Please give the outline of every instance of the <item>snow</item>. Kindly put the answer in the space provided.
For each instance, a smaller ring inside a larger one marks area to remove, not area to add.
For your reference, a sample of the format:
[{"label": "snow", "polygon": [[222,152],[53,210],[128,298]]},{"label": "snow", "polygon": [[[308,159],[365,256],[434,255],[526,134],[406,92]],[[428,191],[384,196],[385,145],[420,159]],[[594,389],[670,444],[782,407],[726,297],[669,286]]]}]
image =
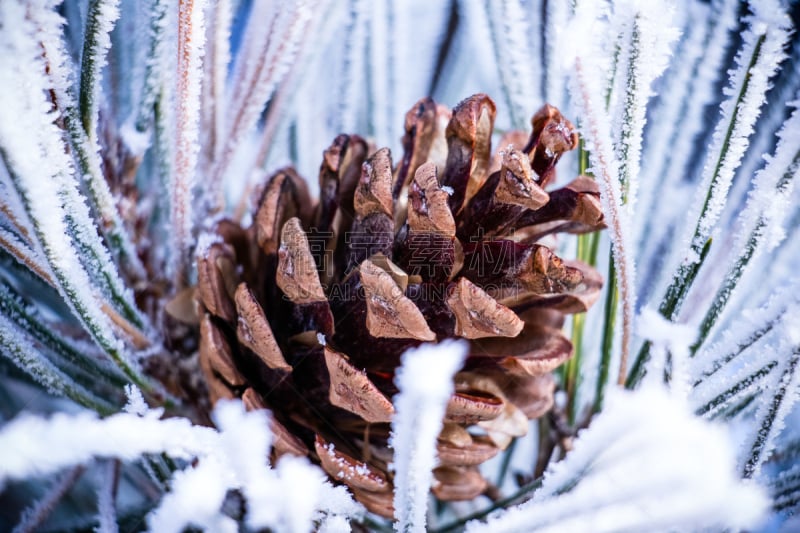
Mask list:
[{"label": "snow", "polygon": [[151,145],[151,136],[150,132],[143,131],[139,131],[135,123],[132,119],[125,122],[120,128],[119,134],[124,144],[133,156],[142,156]]},{"label": "snow", "polygon": [[236,533],[238,529],[236,522],[231,518],[221,514],[220,509],[231,482],[229,473],[216,457],[211,457],[200,462],[196,467],[176,473],[172,479],[172,490],[162,498],[158,507],[148,515],[147,520],[149,531],[160,533],[180,533],[190,526],[221,533]]},{"label": "snow", "polygon": [[[232,526],[236,531],[236,524],[229,526],[227,519],[219,515],[219,509],[227,489],[240,488],[249,502],[245,523],[253,530],[268,529],[296,533],[308,532],[313,521],[330,518],[334,523],[363,512],[341,488],[332,488],[323,472],[305,459],[289,456],[282,458],[274,468],[266,462],[271,442],[265,411],[246,413],[240,402],[221,402],[215,410],[214,420],[220,431],[217,449],[213,455],[201,461],[199,467],[185,474],[185,486],[176,484],[173,493],[175,501],[153,515],[150,529],[162,531],[160,519],[174,521],[176,516],[181,517],[170,530],[179,531],[189,524],[204,526],[214,531],[223,531]],[[221,489],[207,487],[208,483],[216,483]],[[198,490],[195,484],[204,484],[207,488]],[[196,473],[201,466],[203,471]]]},{"label": "snow", "polygon": [[47,419],[30,415],[22,415],[8,423],[0,432],[0,449],[6,450],[3,463],[0,467],[0,483],[10,480],[53,473],[71,465],[87,462],[94,457],[115,457],[126,460],[134,460],[144,453],[158,453],[165,451],[175,457],[189,458],[197,454],[209,452],[213,445],[215,432],[211,429],[192,425],[188,420],[179,418],[161,420],[152,415],[143,417],[127,413],[120,413],[101,420],[93,414],[87,412],[73,415],[58,413]]},{"label": "snow", "polygon": [[491,518],[484,524],[473,521],[466,526],[469,533],[488,532],[528,532],[591,531],[595,532],[724,529],[757,528],[770,505],[764,490],[756,485],[741,481],[735,473],[735,453],[724,430],[692,416],[682,399],[657,386],[643,386],[639,391],[628,392],[617,389],[609,391],[605,410],[576,439],[574,448],[564,460],[552,465],[545,475],[543,484],[532,500]]},{"label": "snow", "polygon": [[433,478],[432,471],[436,464],[436,442],[442,427],[446,405],[453,392],[453,376],[461,367],[467,351],[466,343],[449,340],[436,345],[424,344],[403,354],[402,363],[396,374],[395,380],[400,392],[392,399],[397,412],[392,422],[390,445],[394,450],[395,493],[394,497],[395,519],[395,530],[405,532],[421,532],[425,530],[428,496]]}]

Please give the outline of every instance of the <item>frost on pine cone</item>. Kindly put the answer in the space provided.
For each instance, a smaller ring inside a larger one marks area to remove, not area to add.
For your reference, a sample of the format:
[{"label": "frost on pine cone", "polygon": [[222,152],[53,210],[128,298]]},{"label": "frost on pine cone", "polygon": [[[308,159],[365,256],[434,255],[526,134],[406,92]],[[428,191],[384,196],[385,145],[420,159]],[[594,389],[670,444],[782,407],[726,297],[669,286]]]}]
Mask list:
[{"label": "frost on pine cone", "polygon": [[488,487],[477,467],[527,431],[529,420],[545,414],[553,403],[554,380],[550,372],[570,357],[573,346],[560,330],[565,313],[583,312],[595,301],[601,286],[600,276],[587,265],[561,259],[539,240],[558,232],[580,233],[600,229],[604,222],[594,181],[583,176],[549,193],[545,191],[561,155],[578,144],[573,125],[547,104],[532,117],[533,134],[508,133],[501,142],[502,151],[493,156],[490,148],[496,104],[480,93],[461,102],[452,112],[428,98],[419,101],[406,115],[403,157],[394,165],[388,149],[372,150],[363,138],[341,134],[325,152],[319,175],[320,200],[312,203],[304,181],[290,168],[278,172],[265,183],[249,228],[224,220],[199,255],[197,293],[202,304],[200,359],[212,401],[240,396],[249,408],[269,408],[273,414],[274,454],[309,455],[336,480],[345,483],[369,510],[389,517],[392,512],[391,450],[387,447],[396,389],[392,379],[402,353],[418,344],[456,337],[470,339],[469,356],[457,377],[439,441],[433,493],[442,500],[473,499]]}]

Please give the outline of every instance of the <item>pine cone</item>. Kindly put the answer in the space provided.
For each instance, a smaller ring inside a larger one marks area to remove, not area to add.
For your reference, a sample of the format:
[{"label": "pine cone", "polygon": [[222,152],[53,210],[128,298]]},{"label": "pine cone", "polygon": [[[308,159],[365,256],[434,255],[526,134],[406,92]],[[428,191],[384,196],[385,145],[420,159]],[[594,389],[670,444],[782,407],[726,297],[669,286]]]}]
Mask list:
[{"label": "pine cone", "polygon": [[457,376],[438,445],[439,459],[433,491],[442,500],[473,499],[487,488],[477,467],[527,431],[529,420],[543,415],[553,404],[554,380],[550,372],[570,357],[573,347],[560,330],[565,313],[583,312],[596,300],[603,280],[587,265],[561,259],[539,240],[556,232],[581,233],[604,226],[595,182],[585,176],[547,194],[560,155],[576,146],[578,138],[571,123],[548,104],[534,115],[532,135],[509,134],[502,140],[504,149],[492,158],[490,145],[496,104],[482,93],[462,101],[452,112],[426,97],[406,114],[403,157],[395,168],[388,149],[372,150],[363,138],[341,134],[325,152],[320,172],[320,200],[313,204],[304,181],[291,168],[280,171],[267,181],[248,229],[226,220],[217,225],[217,237],[199,253],[197,293],[202,307],[200,359],[212,401],[239,396],[249,408],[270,408],[275,454],[309,455],[372,511],[390,517],[392,497],[391,451],[387,448],[395,389],[393,374],[404,351],[419,344],[458,336],[470,340],[469,358]]}]

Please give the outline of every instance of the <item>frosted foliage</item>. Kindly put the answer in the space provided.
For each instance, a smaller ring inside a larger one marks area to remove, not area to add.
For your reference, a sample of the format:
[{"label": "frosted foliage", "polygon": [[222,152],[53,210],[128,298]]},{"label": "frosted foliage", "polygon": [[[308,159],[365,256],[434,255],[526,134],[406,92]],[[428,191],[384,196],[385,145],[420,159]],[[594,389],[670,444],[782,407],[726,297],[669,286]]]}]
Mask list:
[{"label": "frosted foliage", "polygon": [[[705,416],[710,416],[741,401],[755,391],[774,390],[775,380],[779,378],[778,361],[785,358],[780,349],[791,350],[791,341],[788,347],[781,340],[781,336],[791,333],[791,327],[780,328],[781,324],[791,324],[791,309],[797,306],[800,301],[798,296],[800,288],[796,281],[771,297],[763,307],[746,310],[721,333],[718,340],[699,351],[691,363],[690,373],[695,379],[694,388],[689,398],[697,410],[701,410],[708,406]],[[782,348],[775,344],[784,344]]]},{"label": "frosted foliage", "polygon": [[[653,216],[653,209],[662,210],[674,207],[680,203],[658,202],[660,192],[672,190],[675,195],[682,198],[686,196],[688,188],[679,188],[689,169],[690,161],[681,155],[691,152],[708,120],[703,109],[717,99],[715,83],[721,78],[720,72],[730,40],[731,33],[736,26],[738,9],[740,4],[737,0],[723,0],[713,4],[704,40],[697,49],[690,50],[685,55],[697,56],[696,62],[689,75],[694,75],[687,83],[687,93],[692,97],[681,100],[677,98],[664,99],[680,105],[679,112],[670,120],[653,121],[653,125],[672,124],[674,128],[669,144],[653,154],[647,153],[647,163],[657,167],[644,177],[653,185],[642,190],[648,191],[650,200],[642,205],[639,214],[641,233],[645,248],[644,257],[649,257],[657,244],[657,239],[647,239],[648,231],[654,220],[662,218]],[[656,143],[649,143],[654,151],[658,149]],[[660,172],[663,167],[663,178],[659,180]],[[689,62],[681,61],[678,66]],[[673,69],[677,63],[673,60]]]},{"label": "frosted foliage", "polygon": [[246,413],[240,402],[220,404],[214,416],[220,431],[195,425],[183,418],[160,419],[161,410],[151,410],[139,415],[124,412],[101,420],[88,413],[70,415],[59,413],[47,419],[24,414],[0,429],[0,449],[7,450],[0,468],[0,487],[7,481],[54,473],[70,465],[85,463],[96,457],[114,457],[129,462],[146,453],[167,453],[170,457],[197,461],[195,465],[176,473],[172,480],[171,490],[147,518],[152,531],[181,531],[190,525],[206,528],[210,531],[237,531],[236,522],[220,513],[220,508],[228,490],[240,489],[250,503],[247,524],[254,529],[270,528],[277,531],[308,532],[317,521],[332,520],[332,525],[364,512],[342,488],[333,488],[321,470],[304,459],[290,457],[283,459],[273,468],[267,461],[270,439],[265,411]]},{"label": "frosted foliage", "polygon": [[90,406],[108,408],[109,404],[102,400],[94,398],[92,394],[53,364],[38,348],[24,331],[19,330],[15,325],[4,316],[0,316],[0,344],[3,348],[2,356],[11,360],[16,366],[30,375],[49,392],[58,396],[68,396]]},{"label": "frosted foliage", "polygon": [[[54,114],[43,90],[52,87],[52,80],[45,77],[46,66],[43,62],[33,23],[25,17],[26,10],[46,10],[47,5],[38,2],[24,7],[16,2],[3,2],[0,19],[10,22],[0,34],[0,72],[9,77],[0,81],[0,98],[17,103],[3,109],[0,121],[0,144],[7,155],[16,187],[35,226],[36,234],[55,275],[64,300],[69,303],[100,345],[120,359],[128,367],[133,366],[126,358],[123,345],[102,310],[96,289],[83,263],[85,260],[99,279],[110,279],[113,286],[121,286],[107,250],[101,245],[87,207],[77,188],[74,165],[65,151],[62,133],[54,122],[58,117]],[[97,252],[78,255],[76,241]],[[130,290],[121,289],[126,297],[131,297]],[[57,18],[52,32],[59,29]]]},{"label": "frosted foliage", "polygon": [[[144,453],[156,453],[164,451],[176,457],[190,458],[195,455],[208,453],[213,445],[215,432],[207,428],[192,426],[188,420],[177,418],[160,420],[157,412],[143,417],[126,413],[117,414],[102,420],[89,413],[70,415],[59,413],[47,419],[28,415],[18,417],[4,427],[0,433],[0,446],[8,451],[0,468],[0,483],[10,480],[49,474],[71,465],[85,462],[95,457],[115,457],[126,460],[134,460]],[[60,443],[58,447],[53,446],[54,441]]]},{"label": "frosted foliage", "polygon": [[362,0],[351,0],[350,5],[351,15],[344,42],[344,63],[342,67],[343,75],[340,81],[339,98],[342,103],[342,107],[337,114],[342,122],[336,125],[339,131],[358,131],[358,116],[359,100],[364,97],[363,93],[359,90],[364,88],[365,55],[367,51],[361,46],[365,40],[369,2]]},{"label": "frosted foliage", "polygon": [[612,132],[617,133],[616,146],[617,157],[620,161],[620,177],[623,187],[623,200],[629,213],[633,214],[640,182],[641,155],[647,105],[653,93],[651,87],[655,79],[663,73],[672,52],[672,46],[678,35],[678,30],[674,25],[674,8],[656,3],[639,0],[622,0],[615,3],[610,33],[621,35],[621,43],[616,57],[617,67],[616,86],[610,104],[613,114]]},{"label": "frosted foliage", "polygon": [[425,531],[428,494],[432,483],[432,471],[436,462],[436,440],[442,428],[442,421],[447,403],[453,391],[453,375],[461,366],[466,353],[466,345],[457,341],[446,341],[437,345],[426,345],[407,351],[402,357],[402,363],[394,379],[400,392],[393,400],[397,413],[393,420],[390,444],[394,451],[395,490],[394,503],[396,522],[396,530],[406,532]]},{"label": "frosted foliage", "polygon": [[737,242],[733,249],[740,250],[746,247],[752,232],[756,232],[758,239],[765,241],[766,247],[757,247],[757,251],[770,251],[779,245],[785,235],[783,225],[791,207],[790,201],[795,185],[795,180],[800,171],[800,112],[798,108],[800,101],[795,101],[787,104],[795,108],[790,117],[782,126],[777,135],[779,139],[774,156],[765,156],[766,164],[753,178],[753,189],[749,196],[747,204],[740,216]]},{"label": "frosted foliage", "polygon": [[757,478],[765,461],[772,455],[778,435],[784,430],[787,418],[798,399],[800,391],[800,332],[796,318],[800,310],[800,304],[791,304],[776,327],[780,335],[775,347],[776,354],[789,353],[777,366],[777,372],[773,373],[765,389],[767,393],[760,396],[755,417],[756,423],[752,425],[750,438],[741,457],[741,466],[744,476],[748,478]]},{"label": "frosted foliage", "polygon": [[19,522],[11,533],[23,533],[36,530],[39,526],[64,496],[73,486],[84,470],[83,466],[78,466],[61,475],[56,479],[52,481],[44,496],[34,504],[28,507],[22,512]]},{"label": "frosted foliage", "polygon": [[647,134],[646,148],[642,162],[642,182],[650,185],[641,188],[642,194],[637,210],[639,222],[635,225],[640,238],[646,222],[641,216],[649,210],[656,191],[656,185],[670,158],[659,156],[668,152],[671,143],[677,142],[678,133],[684,131],[679,122],[696,70],[697,64],[706,52],[705,41],[711,24],[710,7],[704,4],[691,3],[688,8],[691,12],[687,14],[680,10],[676,13],[677,17],[683,17],[679,25],[684,35],[679,41],[675,51],[683,60],[670,65],[671,73],[665,79],[664,93],[674,95],[674,98],[666,98],[658,100],[653,107],[654,120]]},{"label": "frosted foliage", "polygon": [[233,152],[246,133],[250,132],[276,88],[289,71],[304,39],[309,38],[307,31],[313,10],[320,8],[319,2],[300,2],[294,1],[277,3],[259,0],[253,8],[256,12],[248,24],[245,36],[245,50],[237,57],[234,91],[232,95],[232,109],[227,118],[225,132],[226,149],[214,170],[214,186],[218,186],[232,160]]},{"label": "frosted foliage", "polygon": [[[132,303],[133,297],[120,278],[108,249],[102,244],[97,234],[97,225],[92,219],[85,200],[78,191],[75,182],[79,177],[86,183],[90,198],[90,208],[98,210],[101,221],[100,228],[117,248],[116,252],[126,258],[129,269],[143,275],[143,269],[134,250],[134,246],[125,231],[103,171],[100,154],[100,147],[93,133],[85,131],[79,120],[77,99],[73,93],[68,53],[59,37],[63,21],[46,2],[30,8],[29,16],[35,34],[29,36],[44,50],[44,85],[53,90],[54,117],[64,121],[77,157],[74,163],[66,161],[63,157],[55,160],[61,169],[72,175],[71,179],[63,180],[59,192],[70,215],[68,226],[76,245],[85,249],[80,256],[85,268],[94,274],[96,284],[101,285],[107,296],[123,301],[128,311],[134,315],[137,323],[143,320]],[[117,9],[98,2],[97,7],[99,12],[97,24],[93,26],[101,35],[94,34],[97,39],[103,40],[102,32],[111,30]],[[104,53],[93,48],[90,52],[96,68]],[[96,105],[96,99],[90,96],[89,107]],[[75,172],[75,162],[80,172]]]},{"label": "frosted foliage", "polygon": [[543,485],[531,501],[490,519],[486,524],[469,523],[468,532],[586,531],[601,532],[624,531],[662,531],[714,529],[744,529],[758,527],[767,509],[768,501],[762,489],[739,480],[735,473],[735,453],[723,429],[703,422],[692,416],[681,399],[658,387],[647,386],[634,393],[613,391],[608,398],[607,411],[596,418],[590,428],[580,433],[572,450],[565,460],[554,464],[545,474]]},{"label": "frosted foliage", "polygon": [[[748,21],[748,29],[743,36],[744,44],[736,59],[737,68],[731,71],[729,87],[725,91],[728,98],[721,106],[722,117],[716,129],[703,173],[702,190],[710,187],[710,194],[706,201],[698,198],[694,211],[700,218],[694,234],[690,239],[694,250],[701,248],[721,214],[735,172],[748,145],[748,141],[763,104],[770,79],[785,56],[783,47],[789,35],[790,21],[776,0],[752,3],[756,13]],[[698,216],[689,216],[686,220],[695,220]],[[698,261],[690,257],[689,262]]]},{"label": "frosted foliage", "polygon": [[528,54],[537,52],[533,47],[533,42],[538,36],[538,32],[531,32],[528,17],[524,16],[523,6],[521,0],[486,1],[487,15],[491,25],[493,39],[498,49],[507,51],[502,59],[498,58],[498,66],[511,108],[511,123],[516,128],[524,128],[527,121],[527,116],[542,98],[538,90],[541,85],[533,72],[535,63],[531,62]]}]

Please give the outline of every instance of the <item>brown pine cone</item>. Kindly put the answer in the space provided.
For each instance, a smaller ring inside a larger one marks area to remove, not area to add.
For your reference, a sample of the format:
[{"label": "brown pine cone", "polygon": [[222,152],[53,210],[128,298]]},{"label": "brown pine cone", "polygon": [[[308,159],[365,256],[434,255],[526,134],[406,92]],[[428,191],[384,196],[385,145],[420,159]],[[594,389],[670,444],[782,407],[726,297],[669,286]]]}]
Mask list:
[{"label": "brown pine cone", "polygon": [[373,151],[361,137],[340,135],[325,152],[320,172],[320,200],[312,203],[304,181],[291,168],[280,171],[266,182],[249,228],[226,220],[217,225],[218,238],[199,253],[197,293],[202,306],[200,360],[212,401],[239,396],[249,408],[268,408],[273,412],[274,454],[310,455],[335,480],[344,483],[369,510],[390,517],[392,510],[391,452],[387,447],[396,389],[392,379],[403,351],[420,344],[457,336],[470,340],[469,356],[456,378],[439,442],[434,494],[443,501],[473,499],[488,486],[477,467],[527,431],[528,420],[541,416],[552,407],[554,382],[551,372],[571,356],[572,346],[560,330],[565,313],[583,312],[596,300],[603,280],[587,265],[561,259],[538,240],[557,232],[582,233],[604,227],[595,182],[583,176],[550,193],[544,191],[562,154],[578,145],[573,125],[548,104],[533,116],[533,132],[527,139],[516,132],[503,137],[502,150],[492,158],[491,149],[495,104],[482,93],[462,101],[452,112],[428,98],[419,101],[406,116],[403,158],[394,166],[388,149]]}]

